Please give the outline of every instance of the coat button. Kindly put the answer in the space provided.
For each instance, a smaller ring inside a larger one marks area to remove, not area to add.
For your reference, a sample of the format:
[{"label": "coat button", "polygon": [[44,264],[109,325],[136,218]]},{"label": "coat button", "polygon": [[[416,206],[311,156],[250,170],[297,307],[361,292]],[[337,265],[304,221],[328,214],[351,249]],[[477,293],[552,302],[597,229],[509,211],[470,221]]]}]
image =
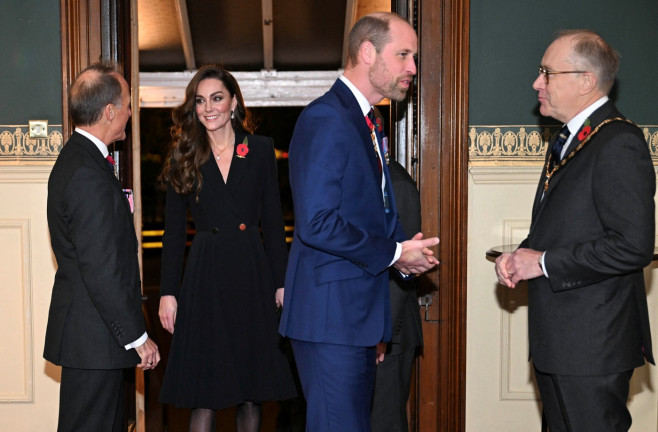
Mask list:
[{"label": "coat button", "polygon": [[239,225],[239,229],[243,231],[246,230],[246,225],[243,223],[242,223]]},{"label": "coat button", "polygon": [[212,233],[214,234],[218,233],[219,229],[217,227],[213,227],[211,230]]}]

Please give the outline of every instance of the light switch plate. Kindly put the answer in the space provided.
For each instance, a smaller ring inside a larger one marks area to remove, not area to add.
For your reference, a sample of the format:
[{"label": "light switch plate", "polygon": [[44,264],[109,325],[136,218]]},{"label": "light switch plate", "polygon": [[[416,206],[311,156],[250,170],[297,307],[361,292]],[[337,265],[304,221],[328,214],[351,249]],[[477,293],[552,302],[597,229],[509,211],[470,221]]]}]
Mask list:
[{"label": "light switch plate", "polygon": [[48,120],[29,120],[29,134],[30,138],[47,138],[48,134]]}]

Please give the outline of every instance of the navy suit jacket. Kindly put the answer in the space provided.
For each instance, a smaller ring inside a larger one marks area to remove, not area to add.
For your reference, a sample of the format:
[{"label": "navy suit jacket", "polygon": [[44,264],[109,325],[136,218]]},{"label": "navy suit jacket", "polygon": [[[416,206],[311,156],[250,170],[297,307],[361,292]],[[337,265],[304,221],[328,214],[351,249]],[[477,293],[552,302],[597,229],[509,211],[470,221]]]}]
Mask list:
[{"label": "navy suit jacket", "polygon": [[291,142],[289,154],[290,178],[295,214],[295,231],[286,274],[284,305],[280,325],[281,335],[305,341],[362,346],[372,346],[391,337],[390,301],[387,270],[394,256],[397,241],[405,241],[406,237],[398,220],[388,167],[384,164],[383,169],[391,208],[386,214],[382,197],[380,168],[364,116],[355,97],[344,83],[338,80],[326,94],[312,102],[300,115]]},{"label": "navy suit jacket", "polygon": [[[623,372],[642,365],[645,358],[653,362],[652,348],[643,270],[652,260],[655,236],[655,174],[647,143],[640,129],[628,122],[614,121],[603,126],[580,150],[576,150],[581,141],[576,133],[565,154],[575,153],[569,161],[554,173],[545,191],[545,170],[540,180],[534,205],[529,236],[520,246],[546,252],[545,263],[549,278],[542,276],[528,281],[530,354],[536,367],[542,372],[567,375],[597,375]],[[592,131],[607,119],[622,117],[610,100],[590,115]]]}]

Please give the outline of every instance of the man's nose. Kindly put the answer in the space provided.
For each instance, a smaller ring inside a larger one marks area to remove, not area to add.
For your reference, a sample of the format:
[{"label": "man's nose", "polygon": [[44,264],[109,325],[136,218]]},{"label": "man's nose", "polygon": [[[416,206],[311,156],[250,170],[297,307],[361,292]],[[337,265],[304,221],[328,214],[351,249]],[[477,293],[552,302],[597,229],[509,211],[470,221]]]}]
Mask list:
[{"label": "man's nose", "polygon": [[412,57],[409,61],[407,67],[408,73],[411,75],[416,75],[417,71],[416,60]]}]

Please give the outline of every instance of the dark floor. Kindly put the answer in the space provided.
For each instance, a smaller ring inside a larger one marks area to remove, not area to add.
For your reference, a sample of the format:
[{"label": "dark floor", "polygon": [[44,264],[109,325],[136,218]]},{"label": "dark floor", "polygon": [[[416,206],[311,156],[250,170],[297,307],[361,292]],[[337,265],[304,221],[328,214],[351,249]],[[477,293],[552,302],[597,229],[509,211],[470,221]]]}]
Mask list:
[{"label": "dark floor", "polygon": [[[159,296],[160,251],[144,251],[143,260],[144,275],[143,279],[144,293],[147,298],[145,305],[145,314],[150,337],[155,341],[159,348],[162,358],[161,362],[155,370],[145,372],[146,396],[146,431],[151,432],[184,432],[188,430],[189,410],[176,408],[172,406],[160,404],[158,400],[162,379],[171,342],[171,335],[163,329],[159,322],[158,314]],[[263,404],[263,415],[261,432],[304,432],[303,410],[300,399],[282,403],[276,402],[268,402]],[[228,432],[235,431],[234,416],[235,408],[217,411],[217,431]]]}]

